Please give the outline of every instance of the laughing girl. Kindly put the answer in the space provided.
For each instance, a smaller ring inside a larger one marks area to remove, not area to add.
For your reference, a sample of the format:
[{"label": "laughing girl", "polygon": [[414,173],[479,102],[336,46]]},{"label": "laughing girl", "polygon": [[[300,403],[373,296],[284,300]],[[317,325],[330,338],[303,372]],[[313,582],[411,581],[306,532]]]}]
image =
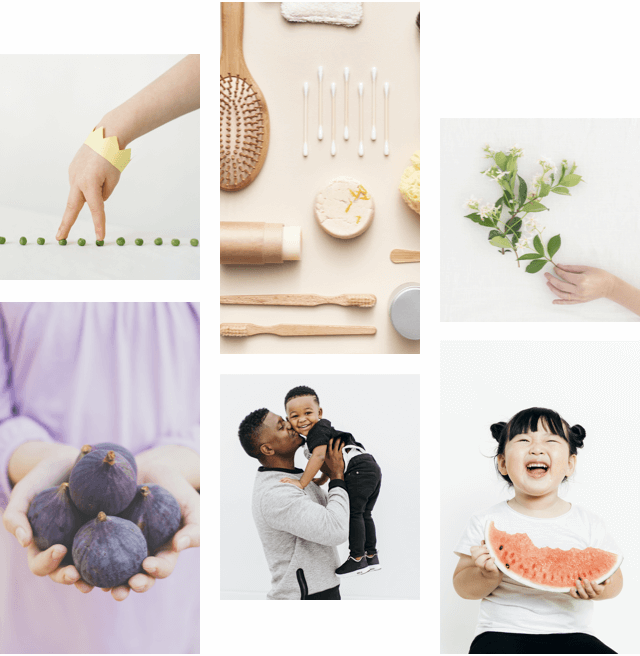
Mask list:
[{"label": "laughing girl", "polygon": [[454,573],[453,581],[456,592],[465,599],[481,599],[477,628],[469,653],[555,653],[616,653],[590,633],[589,626],[593,610],[593,602],[616,597],[622,589],[622,575],[620,569],[601,584],[586,580],[576,580],[569,593],[548,592],[523,585],[499,571],[483,540],[486,522],[493,520],[500,529],[509,533],[526,533],[537,547],[551,546],[564,549],[593,547],[620,554],[619,550],[598,516],[558,497],[559,486],[575,472],[578,449],[583,447],[586,432],[579,424],[572,427],[553,410],[531,407],[518,413],[508,421],[491,425],[492,436],[497,440],[496,466],[499,473],[515,493],[514,497],[473,515],[455,549],[460,559]]}]

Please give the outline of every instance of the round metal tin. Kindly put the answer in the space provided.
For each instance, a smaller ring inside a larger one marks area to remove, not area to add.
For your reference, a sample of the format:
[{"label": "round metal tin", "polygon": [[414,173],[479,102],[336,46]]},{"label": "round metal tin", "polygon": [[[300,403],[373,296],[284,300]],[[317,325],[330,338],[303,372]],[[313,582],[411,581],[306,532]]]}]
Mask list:
[{"label": "round metal tin", "polygon": [[391,321],[396,331],[406,339],[415,340],[420,340],[420,288],[419,283],[406,283],[393,290],[389,304],[389,313]]}]

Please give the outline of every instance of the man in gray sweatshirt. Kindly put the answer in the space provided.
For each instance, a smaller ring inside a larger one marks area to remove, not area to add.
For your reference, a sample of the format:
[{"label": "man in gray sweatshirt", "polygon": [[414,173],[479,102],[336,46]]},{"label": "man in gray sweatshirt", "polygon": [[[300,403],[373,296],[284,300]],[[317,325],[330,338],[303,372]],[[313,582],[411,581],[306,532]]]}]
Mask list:
[{"label": "man in gray sweatshirt", "polygon": [[309,484],[304,490],[280,481],[283,475],[300,478],[304,470],[295,468],[294,459],[295,453],[305,440],[293,430],[285,419],[264,408],[248,414],[239,427],[240,442],[248,455],[257,458],[261,464],[256,475],[253,494],[253,515],[272,576],[272,586],[267,599],[340,599],[339,582],[334,570],[340,564],[336,546],[348,540],[349,524],[349,500],[344,481],[344,464],[339,440],[332,441],[327,449],[325,464],[331,480],[327,493],[315,484]]}]

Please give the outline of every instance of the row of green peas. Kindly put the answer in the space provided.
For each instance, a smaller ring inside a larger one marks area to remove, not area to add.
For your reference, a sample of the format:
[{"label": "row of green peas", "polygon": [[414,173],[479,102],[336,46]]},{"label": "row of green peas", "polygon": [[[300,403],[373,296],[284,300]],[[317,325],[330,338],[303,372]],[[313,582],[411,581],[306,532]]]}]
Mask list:
[{"label": "row of green peas", "polygon": [[[116,242],[119,246],[123,246],[125,244],[125,240],[123,237],[119,237]],[[180,239],[172,239],[170,243],[174,246],[180,246]],[[191,239],[190,244],[195,247],[199,246],[199,239]],[[19,243],[22,245],[27,245],[27,238],[23,236],[19,239]],[[80,237],[77,242],[79,246],[83,246],[86,244],[86,240]],[[37,238],[37,245],[45,245],[45,238]],[[134,240],[136,245],[140,246],[144,243],[143,239],[138,238]],[[153,242],[157,245],[162,245],[163,241],[162,238],[156,238]],[[100,247],[104,245],[104,240],[96,240],[96,245]],[[67,239],[58,240],[59,245],[67,245]],[[0,245],[6,243],[6,238],[1,236],[0,237]]]}]

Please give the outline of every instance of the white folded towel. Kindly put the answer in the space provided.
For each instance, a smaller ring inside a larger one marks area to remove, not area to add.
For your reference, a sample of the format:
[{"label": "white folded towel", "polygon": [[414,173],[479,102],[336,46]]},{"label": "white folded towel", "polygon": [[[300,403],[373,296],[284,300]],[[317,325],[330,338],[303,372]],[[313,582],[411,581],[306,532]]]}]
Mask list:
[{"label": "white folded towel", "polygon": [[362,2],[281,2],[281,12],[284,18],[291,22],[302,22],[325,23],[350,27],[358,25],[362,21],[363,11]]}]

